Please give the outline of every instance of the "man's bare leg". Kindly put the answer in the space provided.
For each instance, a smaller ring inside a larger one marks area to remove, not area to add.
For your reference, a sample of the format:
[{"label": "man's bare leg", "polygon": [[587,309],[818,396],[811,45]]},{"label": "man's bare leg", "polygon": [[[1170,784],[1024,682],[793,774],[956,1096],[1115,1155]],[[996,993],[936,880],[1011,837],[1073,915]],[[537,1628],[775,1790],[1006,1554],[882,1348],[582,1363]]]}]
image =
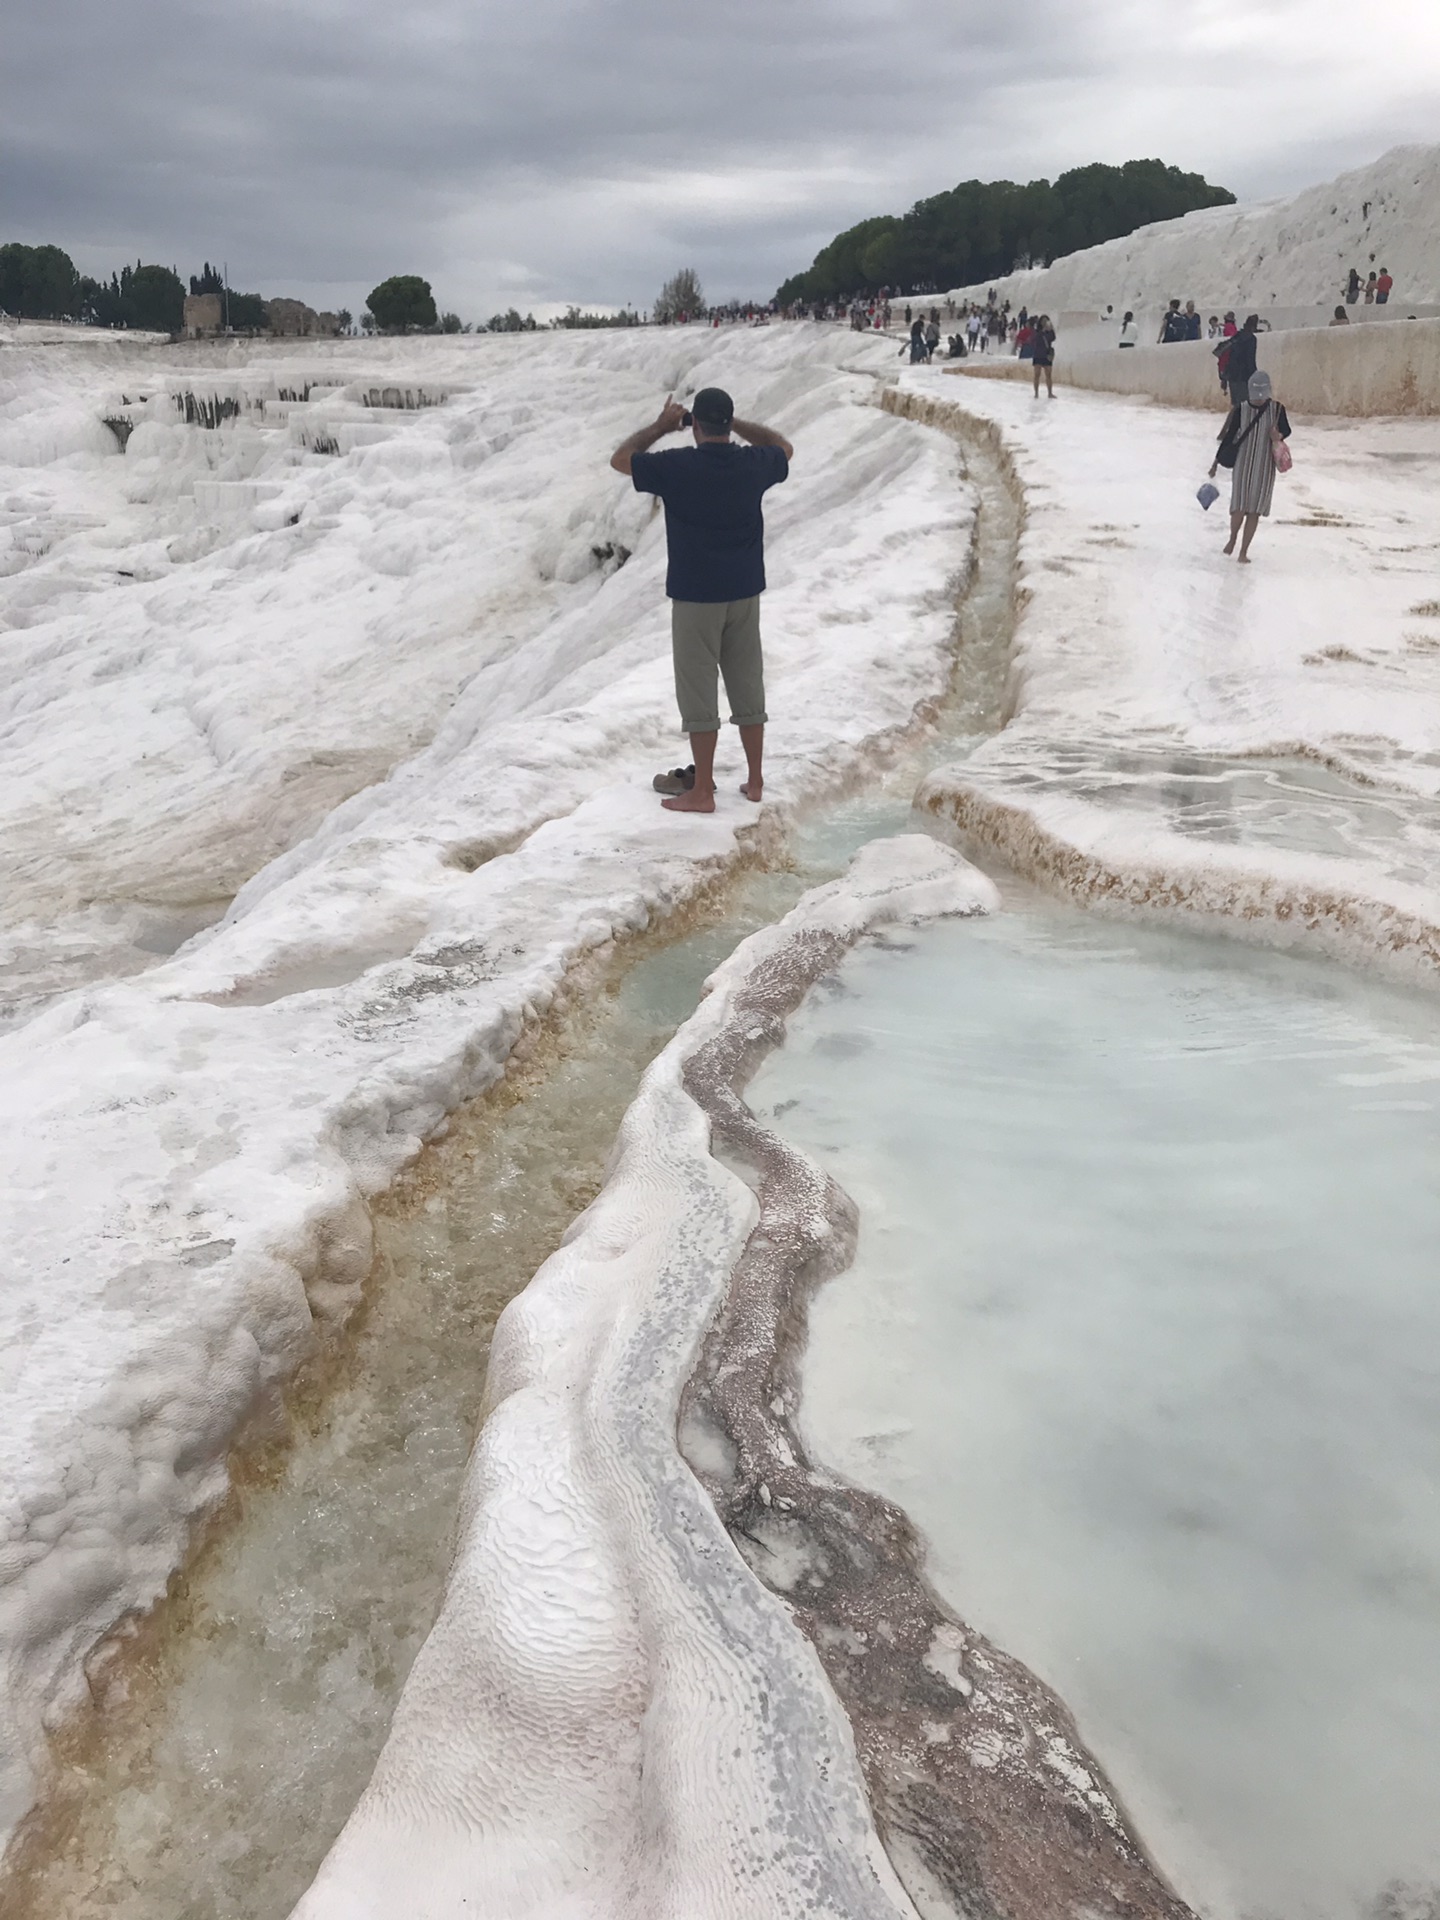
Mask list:
[{"label": "man's bare leg", "polygon": [[671,811],[713,813],[715,809],[714,760],[719,730],[701,733],[691,733],[689,737],[695,770],[694,784],[688,791],[663,799],[662,806]]},{"label": "man's bare leg", "polygon": [[760,802],[763,792],[762,761],[763,753],[764,723],[740,726],[739,735],[747,759],[747,778],[741,789],[742,795],[754,802]]}]

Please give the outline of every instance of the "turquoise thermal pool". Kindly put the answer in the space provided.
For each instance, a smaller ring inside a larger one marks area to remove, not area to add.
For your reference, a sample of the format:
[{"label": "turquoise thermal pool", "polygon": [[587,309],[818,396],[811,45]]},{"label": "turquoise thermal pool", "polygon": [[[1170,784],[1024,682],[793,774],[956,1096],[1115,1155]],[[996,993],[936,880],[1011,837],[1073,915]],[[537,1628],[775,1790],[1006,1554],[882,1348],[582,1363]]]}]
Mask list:
[{"label": "turquoise thermal pool", "polygon": [[1162,1867],[1202,1914],[1253,1920],[1429,1920],[1440,1889],[1440,1311],[1433,1250],[1440,1241],[1440,1038],[1432,999],[1379,986],[1320,962],[1108,922],[1037,903],[984,922],[951,923],[863,947],[804,1006],[749,1091],[756,1113],[833,1173],[860,1206],[857,1260],[813,1301],[801,1418],[812,1457],[899,1501],[928,1539],[930,1578],[957,1613],[1028,1663],[1066,1699]]}]

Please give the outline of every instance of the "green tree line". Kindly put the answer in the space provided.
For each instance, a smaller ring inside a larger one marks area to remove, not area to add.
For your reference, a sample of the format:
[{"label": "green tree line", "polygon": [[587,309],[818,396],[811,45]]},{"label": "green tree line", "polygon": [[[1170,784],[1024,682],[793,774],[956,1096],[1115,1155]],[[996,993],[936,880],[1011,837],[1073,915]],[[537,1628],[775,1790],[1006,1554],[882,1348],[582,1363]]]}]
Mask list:
[{"label": "green tree line", "polygon": [[22,318],[79,320],[105,326],[125,326],[169,332],[177,331],[182,323],[184,285],[175,269],[138,262],[111,276],[109,282],[79,275],[69,255],[57,246],[0,245],[0,310]]},{"label": "green tree line", "polygon": [[[11,242],[0,247],[0,311],[26,319],[66,319],[111,328],[132,328],[172,333],[181,330],[186,287],[176,269],[138,262],[101,281],[79,273],[67,252],[54,245],[30,246]],[[222,275],[206,261],[202,274],[189,277],[190,294],[214,293],[226,298],[229,325],[238,331],[261,330],[268,325],[263,297],[225,289]]]},{"label": "green tree line", "polygon": [[1022,267],[1047,265],[1059,257],[1130,233],[1148,223],[1172,219],[1196,209],[1234,203],[1235,194],[1154,158],[1114,166],[1097,163],[1023,185],[1008,181],[969,181],[917,204],[906,214],[874,216],[843,232],[822,249],[808,271],[790,277],[777,292],[780,304],[927,285],[943,289],[996,279]]},{"label": "green tree line", "polygon": [[[54,245],[30,246],[11,242],[0,247],[0,311],[25,319],[70,320],[98,326],[175,333],[182,329],[186,285],[174,268],[138,262],[101,281],[79,273],[67,252]],[[189,276],[190,295],[213,293],[223,298],[226,323],[236,331],[263,331],[269,324],[265,298],[226,287],[222,274],[207,261],[201,274]],[[341,313],[341,324],[348,327],[350,315]]]}]

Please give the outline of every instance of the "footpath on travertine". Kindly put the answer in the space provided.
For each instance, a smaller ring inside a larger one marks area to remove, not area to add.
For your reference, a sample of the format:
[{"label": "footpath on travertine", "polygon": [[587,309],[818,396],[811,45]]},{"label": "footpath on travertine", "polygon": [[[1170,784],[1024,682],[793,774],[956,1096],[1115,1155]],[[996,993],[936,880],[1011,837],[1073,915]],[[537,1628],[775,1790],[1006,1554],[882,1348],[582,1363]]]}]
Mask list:
[{"label": "footpath on travertine", "polygon": [[1212,458],[1221,418],[1066,389],[1035,399],[1028,387],[920,371],[905,375],[890,404],[917,417],[943,418],[954,406],[992,426],[1009,452],[1025,494],[1012,723],[963,765],[930,776],[920,799],[1023,869],[1085,901],[1225,917],[1232,928],[1267,938],[1312,939],[1334,951],[1433,979],[1440,954],[1440,608],[1435,582],[1440,545],[1440,421],[1387,419],[1357,422],[1292,415],[1294,471],[1281,477],[1246,566],[1226,557],[1228,492],[1206,515],[1194,497]]},{"label": "footpath on travertine", "polygon": [[[1335,328],[1299,327],[1262,333],[1257,358],[1288,405],[1303,411],[1361,418],[1384,415],[1440,415],[1440,319],[1405,320],[1398,316],[1392,321]],[[1061,327],[1056,347],[1055,380],[1061,385],[1151,398],[1175,406],[1207,409],[1223,404],[1212,341],[1189,341],[1160,346],[1151,331],[1146,344],[1120,350],[1112,325],[1108,347],[1097,344],[1096,335],[1108,331],[1089,325],[1073,334]],[[967,379],[1031,381],[1032,367],[1006,352],[978,357],[957,370]]]}]

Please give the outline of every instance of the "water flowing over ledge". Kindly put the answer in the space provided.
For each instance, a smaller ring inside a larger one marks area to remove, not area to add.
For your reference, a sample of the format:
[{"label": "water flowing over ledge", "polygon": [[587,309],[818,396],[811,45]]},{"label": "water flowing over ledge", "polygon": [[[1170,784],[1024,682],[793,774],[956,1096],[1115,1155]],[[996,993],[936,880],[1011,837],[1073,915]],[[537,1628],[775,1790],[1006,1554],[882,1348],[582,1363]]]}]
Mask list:
[{"label": "water flowing over ledge", "polygon": [[1425,421],[1406,425],[1414,447],[1390,446],[1399,427],[1321,423],[1320,474],[1292,488],[1247,572],[1208,550],[1219,530],[1200,524],[1177,471],[1175,415],[1071,395],[1051,413],[1009,387],[952,400],[931,375],[885,393],[885,407],[907,418],[993,437],[1027,503],[1017,588],[1019,615],[1005,729],[965,761],[927,774],[915,804],[965,849],[990,857],[1090,908],[1211,924],[1239,938],[1309,947],[1407,980],[1435,983],[1440,950],[1440,681],[1435,672],[1440,604],[1420,596],[1440,524],[1418,526],[1411,466],[1440,460],[1440,430]]},{"label": "water flowing over ledge", "polygon": [[[780,1037],[780,1012],[873,927],[988,908],[991,885],[937,842],[914,836],[871,844],[845,879],[818,890],[776,926],[752,936],[712,978],[708,999],[647,1073],[622,1129],[607,1187],[500,1322],[492,1355],[485,1423],[472,1461],[447,1602],[413,1670],[372,1783],[296,1916],[300,1920],[392,1914],[398,1904],[422,1914],[686,1916],[890,1916],[910,1910],[872,1828],[849,1726],[807,1641],[741,1560],[675,1443],[681,1393],[759,1213],[750,1186],[711,1157],[709,1121],[685,1085],[686,1064],[728,1034],[756,1053]],[[786,986],[764,1017],[747,997],[759,976]]]},{"label": "water flowing over ledge", "polygon": [[[1440,984],[1440,906],[1432,890],[1394,879],[1358,858],[1324,858],[1269,844],[1236,845],[1167,830],[1160,806],[1143,824],[1062,790],[1046,792],[1027,768],[1011,784],[1004,769],[993,765],[976,779],[967,768],[942,769],[926,778],[917,794],[917,806],[954,830],[961,843],[985,847],[1011,867],[1087,908],[1215,925],[1233,936],[1284,946],[1306,946],[1352,964],[1373,966],[1399,978]],[[1256,770],[1232,765],[1202,772],[1170,761],[1156,763],[1152,787],[1188,785],[1193,794],[1202,778],[1219,788],[1257,780]],[[1401,795],[1398,808],[1435,814],[1433,806],[1416,807]]]}]

